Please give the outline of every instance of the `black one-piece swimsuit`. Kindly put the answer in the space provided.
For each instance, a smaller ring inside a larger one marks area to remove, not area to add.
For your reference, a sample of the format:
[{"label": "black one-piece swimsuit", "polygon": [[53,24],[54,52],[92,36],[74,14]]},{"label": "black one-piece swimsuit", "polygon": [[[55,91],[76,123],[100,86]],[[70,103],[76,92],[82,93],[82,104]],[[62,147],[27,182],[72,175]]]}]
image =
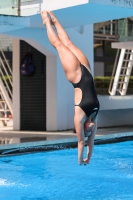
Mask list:
[{"label": "black one-piece swimsuit", "polygon": [[98,113],[100,105],[98,100],[96,92],[92,75],[89,71],[84,65],[80,64],[82,74],[81,77],[80,81],[77,83],[72,83],[75,89],[76,88],[80,88],[82,91],[82,99],[80,103],[78,104],[80,105],[76,105],[74,106],[79,106],[85,113],[88,118],[94,113],[95,113],[93,117],[93,119],[95,118]]}]

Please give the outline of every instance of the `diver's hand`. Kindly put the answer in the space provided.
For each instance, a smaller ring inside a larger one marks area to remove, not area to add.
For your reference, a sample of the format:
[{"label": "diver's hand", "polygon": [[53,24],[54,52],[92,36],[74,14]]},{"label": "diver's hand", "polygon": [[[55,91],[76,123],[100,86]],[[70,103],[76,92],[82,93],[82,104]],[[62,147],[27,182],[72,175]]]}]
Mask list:
[{"label": "diver's hand", "polygon": [[85,165],[89,164],[89,159],[87,158],[83,160],[83,164]]},{"label": "diver's hand", "polygon": [[85,165],[89,164],[89,159],[87,158],[79,162],[79,165]]}]

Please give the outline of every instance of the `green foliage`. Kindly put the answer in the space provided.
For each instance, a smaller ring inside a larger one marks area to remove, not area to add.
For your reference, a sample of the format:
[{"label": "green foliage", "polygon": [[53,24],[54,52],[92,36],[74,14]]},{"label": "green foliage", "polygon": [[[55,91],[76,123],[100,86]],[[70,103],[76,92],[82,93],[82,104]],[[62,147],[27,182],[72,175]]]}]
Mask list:
[{"label": "green foliage", "polygon": [[0,79],[4,82],[2,83],[6,86],[4,87],[7,87],[5,83],[6,82],[11,90],[12,92],[12,86],[10,82],[11,81],[12,83],[12,76],[0,76]]},{"label": "green foliage", "polygon": [[9,78],[12,82],[12,76],[3,76],[5,77],[1,76],[0,75],[0,79],[7,81],[9,81]]},{"label": "green foliage", "polygon": [[[104,76],[106,77],[98,76],[93,78],[95,79],[94,80],[96,89],[108,89],[109,87],[110,82],[111,78],[112,77]],[[133,88],[133,76],[131,76],[129,82],[128,88]]]},{"label": "green foliage", "polygon": [[[111,77],[109,76],[95,76],[94,79],[94,81],[98,81],[96,80],[103,81],[110,81],[111,79]],[[133,76],[130,76],[130,81],[133,81]]]},{"label": "green foliage", "polygon": [[110,81],[110,77],[103,77],[97,76],[99,77],[95,77],[94,80],[95,85],[96,89],[108,89]]}]

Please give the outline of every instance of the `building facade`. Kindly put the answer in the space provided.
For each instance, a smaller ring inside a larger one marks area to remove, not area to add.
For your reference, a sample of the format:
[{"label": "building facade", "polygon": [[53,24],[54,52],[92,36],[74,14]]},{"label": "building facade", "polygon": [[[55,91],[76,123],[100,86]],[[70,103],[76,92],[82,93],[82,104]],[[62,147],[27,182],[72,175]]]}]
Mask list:
[{"label": "building facade", "polygon": [[[94,55],[102,57],[103,53],[100,49],[95,52],[94,49],[94,23],[100,23],[120,18],[131,17],[133,7],[129,4],[120,4],[119,1],[106,1],[108,2],[102,1],[101,2],[95,1],[80,0],[63,2],[59,0],[54,1],[35,1],[33,4],[26,1],[21,6],[21,16],[11,16],[13,14],[8,11],[8,7],[2,10],[0,18],[1,23],[0,28],[0,35],[12,38],[13,44],[12,50],[13,54],[12,66],[13,70],[13,126],[14,130],[32,130],[44,130],[50,131],[67,130],[73,127],[74,106],[73,95],[73,87],[67,80],[64,73],[57,53],[53,47],[50,44],[47,38],[46,30],[42,23],[41,17],[38,13],[45,8],[52,10],[63,25],[71,39],[86,55],[90,63],[93,75],[97,75],[100,71],[101,75],[105,75],[109,72],[103,70],[103,66],[98,60],[94,63]],[[98,95],[100,103],[100,110],[98,123],[98,127],[106,127],[132,124],[133,112],[133,99],[132,95],[128,96],[122,96]],[[22,57],[28,51],[32,51],[37,73],[32,77],[22,77],[20,73],[20,65]],[[10,13],[10,16],[4,16],[4,12],[6,14]],[[102,14],[98,11],[101,9],[104,10]],[[18,7],[15,12],[18,14]],[[112,62],[114,58],[110,61]],[[36,82],[37,80],[41,82]],[[32,126],[33,124],[37,126]]]}]

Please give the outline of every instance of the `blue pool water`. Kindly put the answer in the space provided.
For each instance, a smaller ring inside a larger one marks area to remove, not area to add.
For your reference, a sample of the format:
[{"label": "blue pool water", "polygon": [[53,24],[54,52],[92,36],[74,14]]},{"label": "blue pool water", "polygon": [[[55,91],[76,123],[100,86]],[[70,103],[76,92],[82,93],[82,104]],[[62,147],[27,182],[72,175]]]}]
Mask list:
[{"label": "blue pool water", "polygon": [[6,157],[0,159],[0,200],[132,200],[133,198],[133,141],[128,142],[118,143],[111,144],[101,145],[95,146],[93,156],[90,165],[85,166],[81,166],[77,164],[77,149],[68,149],[56,151],[47,152],[43,153],[29,154],[20,156]]}]

